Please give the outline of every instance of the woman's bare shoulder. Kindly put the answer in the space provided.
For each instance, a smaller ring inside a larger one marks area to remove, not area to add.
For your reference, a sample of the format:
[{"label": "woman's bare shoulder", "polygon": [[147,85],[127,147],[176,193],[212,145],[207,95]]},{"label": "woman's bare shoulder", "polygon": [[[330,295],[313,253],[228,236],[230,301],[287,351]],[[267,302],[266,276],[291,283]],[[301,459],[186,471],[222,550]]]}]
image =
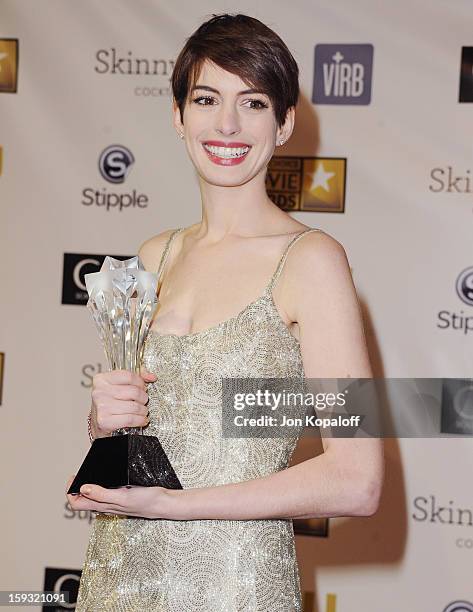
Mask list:
[{"label": "woman's bare shoulder", "polygon": [[172,228],[164,231],[150,238],[143,242],[138,251],[138,254],[146,270],[156,272],[158,268],[165,246],[169,238],[176,228]]},{"label": "woman's bare shoulder", "polygon": [[331,234],[320,228],[313,228],[319,230],[305,235],[294,245],[294,251],[293,258],[298,260],[298,266],[304,259],[316,257],[328,257],[333,254],[345,252],[343,245],[333,236]]},{"label": "woman's bare shoulder", "polygon": [[301,290],[303,287],[305,296],[312,292],[316,293],[321,290],[321,285],[334,284],[343,277],[346,279],[350,272],[348,257],[344,247],[336,238],[324,230],[312,232],[305,235],[293,245],[293,249],[287,262],[285,271],[288,284],[291,288],[291,294],[301,296]]}]

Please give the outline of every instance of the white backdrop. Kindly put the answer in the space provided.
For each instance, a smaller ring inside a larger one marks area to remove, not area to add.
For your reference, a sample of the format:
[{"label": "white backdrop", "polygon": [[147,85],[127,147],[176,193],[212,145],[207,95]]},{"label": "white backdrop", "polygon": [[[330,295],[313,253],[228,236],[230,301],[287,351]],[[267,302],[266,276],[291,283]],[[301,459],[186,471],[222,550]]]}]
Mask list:
[{"label": "white backdrop", "polygon": [[[472,166],[473,121],[471,104],[458,102],[462,47],[473,46],[473,5],[465,0],[376,2],[340,0],[302,0],[298,2],[203,2],[172,5],[160,0],[83,0],[80,4],[58,0],[0,0],[0,39],[19,39],[18,92],[0,94],[0,144],[3,154],[0,194],[2,278],[0,350],[5,356],[0,436],[1,531],[0,589],[44,589],[46,568],[80,571],[90,530],[89,515],[78,516],[65,507],[64,482],[75,472],[89,446],[86,428],[91,376],[105,362],[92,319],[82,304],[62,304],[64,254],[131,255],[145,239],[166,229],[190,225],[200,219],[200,199],[193,168],[171,124],[169,81],[174,61],[186,38],[212,13],[240,11],[260,19],[280,34],[299,63],[301,91],[295,134],[277,155],[346,159],[344,212],[291,212],[301,223],[325,229],[345,246],[363,310],[376,375],[391,377],[469,377],[473,367],[472,335],[459,325],[473,313],[473,307],[454,290],[459,273],[473,265],[471,234],[473,200],[464,180],[448,186],[447,175],[469,177]],[[386,441],[387,480],[379,513],[371,518],[331,519],[327,537],[297,536],[297,547],[307,612],[443,611],[455,600],[469,601],[457,611],[473,610],[473,493],[470,479],[473,456],[471,437]],[[370,104],[313,104],[314,45],[374,45]],[[97,162],[102,151],[115,143],[127,147],[136,159],[124,183],[113,185],[100,175]],[[121,211],[83,202],[85,188],[109,194],[145,194],[147,207],[131,206]],[[159,74],[120,74],[111,67],[114,58],[159,60]],[[465,509],[462,523],[436,511],[440,507]],[[440,323],[440,312],[445,321],[457,314],[459,329]]]}]

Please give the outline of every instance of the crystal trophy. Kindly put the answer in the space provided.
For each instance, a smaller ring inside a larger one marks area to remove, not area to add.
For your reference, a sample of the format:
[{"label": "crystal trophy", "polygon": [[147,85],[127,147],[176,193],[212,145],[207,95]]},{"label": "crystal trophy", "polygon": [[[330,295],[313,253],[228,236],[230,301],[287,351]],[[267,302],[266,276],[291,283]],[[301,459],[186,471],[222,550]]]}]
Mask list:
[{"label": "crystal trophy", "polygon": [[[84,275],[89,298],[87,308],[91,312],[105,351],[110,370],[121,369],[139,372],[145,341],[157,304],[157,275],[144,270],[141,260],[136,256],[123,261],[107,256],[99,272]],[[143,434],[142,427],[116,429],[108,436],[94,440],[68,491],[69,494],[78,494],[83,483],[97,484],[106,488],[118,488],[124,486],[158,486],[174,489],[183,489],[157,437]]]}]

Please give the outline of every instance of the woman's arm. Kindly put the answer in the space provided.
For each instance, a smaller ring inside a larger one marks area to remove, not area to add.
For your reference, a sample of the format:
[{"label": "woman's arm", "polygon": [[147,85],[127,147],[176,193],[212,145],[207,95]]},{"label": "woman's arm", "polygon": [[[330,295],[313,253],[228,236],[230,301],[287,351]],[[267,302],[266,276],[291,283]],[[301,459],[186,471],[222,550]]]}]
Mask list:
[{"label": "woman's arm", "polygon": [[[378,439],[348,439],[323,436],[323,454],[266,477],[214,487],[179,490],[170,490],[160,487],[137,487],[108,490],[96,485],[82,486],[80,496],[67,495],[72,508],[76,510],[87,509],[115,514],[179,520],[212,519],[246,520],[253,519],[305,518],[372,515],[378,507],[383,477],[382,444]],[[372,378],[358,302],[344,249],[338,242],[326,234],[315,233],[306,235],[294,245],[280,281],[284,281],[285,300],[291,320],[298,321],[304,370],[307,378]]]},{"label": "woman's arm", "polygon": [[[244,520],[259,519],[335,517],[340,516],[368,516],[374,514],[378,505],[379,483],[367,481],[366,476],[348,469],[329,452],[263,478],[213,487],[181,490],[167,490],[168,500],[163,500],[161,495],[154,515],[177,520],[212,519]],[[367,447],[372,440],[364,439],[350,442],[349,450],[363,456],[368,462],[371,455],[377,462],[377,451]]]},{"label": "woman's arm", "polygon": [[[378,507],[384,472],[382,444],[380,440],[371,438],[355,439],[322,437],[324,453],[316,457],[266,477],[238,483],[195,489],[168,491],[167,500],[160,494],[157,511],[164,518],[179,519],[236,519],[304,518],[372,515]],[[345,251],[341,244],[327,234],[313,233],[307,235],[295,244],[285,268],[285,289],[292,318],[298,322],[304,370],[307,378],[371,378],[372,374],[363,329],[360,309]]]}]

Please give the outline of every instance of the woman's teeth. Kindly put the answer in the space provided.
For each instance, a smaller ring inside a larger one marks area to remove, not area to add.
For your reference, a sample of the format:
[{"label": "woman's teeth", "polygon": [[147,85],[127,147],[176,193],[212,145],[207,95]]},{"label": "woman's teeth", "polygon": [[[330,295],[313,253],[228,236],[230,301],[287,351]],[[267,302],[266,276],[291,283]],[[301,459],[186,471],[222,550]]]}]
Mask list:
[{"label": "woman's teeth", "polygon": [[204,144],[205,149],[214,155],[218,157],[225,158],[234,158],[243,156],[247,153],[250,147],[234,148],[236,147],[220,147]]}]

